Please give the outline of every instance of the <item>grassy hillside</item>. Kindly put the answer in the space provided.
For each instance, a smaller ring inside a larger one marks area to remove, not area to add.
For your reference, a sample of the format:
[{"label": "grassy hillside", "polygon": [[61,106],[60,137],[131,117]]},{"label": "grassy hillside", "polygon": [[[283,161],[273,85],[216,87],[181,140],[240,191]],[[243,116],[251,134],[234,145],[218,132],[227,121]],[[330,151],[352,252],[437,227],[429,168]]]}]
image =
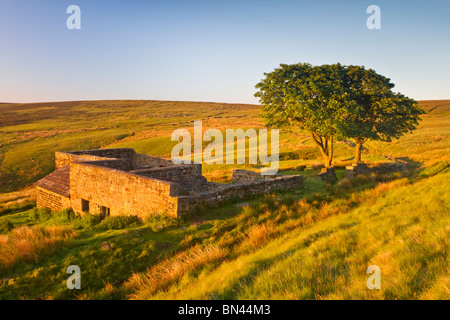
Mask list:
[{"label": "grassy hillside", "polygon": [[[252,198],[248,206],[238,207],[232,203],[219,208],[207,209],[183,221],[177,221],[161,217],[135,224],[117,225],[85,219],[69,219],[65,212],[52,214],[30,210],[8,213],[0,216],[0,227],[8,220],[16,227],[0,237],[0,299],[274,299],[428,299],[433,298],[446,299],[450,297],[448,256],[450,241],[450,198],[448,184],[450,172],[446,166],[436,166],[418,173],[381,175],[348,180],[344,179],[334,186],[326,185],[312,177],[306,177],[305,188]],[[82,270],[82,289],[69,291],[65,286],[67,265],[77,264]],[[373,264],[379,265],[382,275],[382,290],[371,291],[366,288],[366,267]],[[101,244],[107,241],[111,249],[104,249]]]},{"label": "grassy hillside", "polygon": [[[194,120],[202,120],[204,129],[217,128],[223,131],[228,128],[264,128],[263,121],[259,116],[259,106],[231,104],[188,102],[154,101],[87,101],[81,102],[38,103],[32,104],[0,104],[0,192],[10,192],[27,186],[54,170],[54,152],[62,150],[78,150],[94,148],[119,147],[130,147],[141,153],[168,157],[175,143],[169,140],[174,129],[186,128],[192,132]],[[449,158],[450,115],[450,100],[420,102],[430,113],[424,116],[418,130],[391,143],[377,142],[367,142],[363,151],[363,160],[383,161],[390,157],[406,157],[419,163],[436,162]],[[300,165],[320,162],[320,154],[308,135],[292,127],[291,131],[284,129],[280,131],[280,156],[282,169],[294,169]],[[203,167],[206,177],[213,180],[224,181],[230,180],[232,169],[247,166],[229,165],[212,165]],[[336,144],[336,164],[343,164],[351,162],[353,158],[353,150],[350,142],[341,141]]]},{"label": "grassy hillside", "polygon": [[[162,291],[153,289],[154,284],[148,279],[154,276],[153,269],[144,275],[135,275],[127,284],[133,288],[132,298],[147,299],[359,299],[450,299],[450,263],[448,258],[450,242],[450,189],[442,190],[441,185],[449,182],[450,172],[432,178],[412,184],[404,180],[378,186],[373,190],[355,196],[365,198],[359,206],[349,209],[335,201],[320,209],[333,216],[308,227],[296,228],[289,232],[277,232],[277,228],[286,229],[293,221],[269,224],[268,229],[261,232],[278,234],[273,241],[252,243],[253,250],[245,250],[214,268],[214,263],[202,264],[202,270],[195,273],[182,275],[177,283]],[[365,269],[370,265],[377,265],[381,268],[382,290],[367,290]],[[277,207],[275,216],[281,216],[285,211],[294,216],[299,213],[293,205],[287,208]]]},{"label": "grassy hillside", "polygon": [[[450,245],[449,130],[450,101],[426,101],[421,103],[428,111],[417,130],[391,143],[370,142],[365,145],[363,159],[375,162],[402,156],[411,163],[412,170],[401,173],[375,174],[348,179],[343,178],[344,169],[337,169],[338,182],[332,185],[318,180],[312,170],[300,171],[298,165],[318,163],[319,154],[306,134],[297,130],[281,130],[281,167],[286,174],[302,174],[305,178],[305,187],[250,198],[247,205],[239,206],[231,202],[218,208],[206,208],[180,221],[159,215],[143,222],[133,217],[110,217],[102,220],[97,216],[76,216],[67,210],[57,213],[34,209],[33,189],[0,194],[0,299],[356,299],[450,299],[449,260]],[[134,147],[138,152],[159,155],[169,155],[174,143],[170,141],[171,132],[178,127],[192,130],[194,120],[203,120],[204,128],[262,128],[258,106],[185,102],[139,101],[96,101],[17,105],[0,104],[0,191],[12,191],[29,184],[53,169],[53,151],[108,147]],[[235,165],[204,165],[205,176],[213,180],[226,181]],[[82,273],[82,290],[68,290],[66,267],[78,264]],[[367,290],[366,267],[377,264],[381,270],[381,290]],[[350,142],[341,141],[336,146],[336,164],[352,162],[353,149]]]}]

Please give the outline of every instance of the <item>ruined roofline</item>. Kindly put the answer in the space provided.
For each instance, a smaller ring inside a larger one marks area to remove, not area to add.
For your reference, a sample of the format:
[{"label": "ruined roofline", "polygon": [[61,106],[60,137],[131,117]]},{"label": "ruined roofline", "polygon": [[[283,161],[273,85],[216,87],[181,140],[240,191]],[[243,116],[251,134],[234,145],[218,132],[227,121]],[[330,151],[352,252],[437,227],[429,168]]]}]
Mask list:
[{"label": "ruined roofline", "polygon": [[165,167],[174,165],[170,159],[142,154],[136,153],[134,149],[130,148],[112,148],[108,149],[96,149],[77,151],[59,151],[55,152],[55,165],[56,169],[60,168],[72,162],[84,162],[105,160],[122,160],[127,159],[130,163],[130,169],[142,169],[154,167]]},{"label": "ruined roofline", "polygon": [[64,153],[76,155],[81,155],[86,154],[90,155],[92,152],[96,152],[101,153],[107,151],[129,151],[136,154],[136,151],[132,148],[108,148],[104,149],[91,149],[75,151],[55,151],[59,153]]}]

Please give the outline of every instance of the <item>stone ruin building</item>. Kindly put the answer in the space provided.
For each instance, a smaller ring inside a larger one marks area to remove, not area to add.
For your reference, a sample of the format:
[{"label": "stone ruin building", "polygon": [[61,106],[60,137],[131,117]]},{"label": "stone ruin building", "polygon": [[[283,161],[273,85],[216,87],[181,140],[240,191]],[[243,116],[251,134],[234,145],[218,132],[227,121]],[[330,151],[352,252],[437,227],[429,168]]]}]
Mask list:
[{"label": "stone ruin building", "polygon": [[202,174],[202,164],[187,164],[175,165],[171,160],[137,153],[132,148],[121,148],[119,149],[104,149],[55,153],[55,171],[35,183],[37,207],[45,207],[55,211],[71,208],[78,213],[101,213],[105,215],[137,215],[142,218],[150,214],[164,213],[177,218],[192,212],[200,206],[218,205],[227,201],[241,199],[273,190],[303,186],[303,177],[299,175],[289,176],[262,176],[251,171],[235,170],[233,174],[233,183],[227,184],[209,182]]}]

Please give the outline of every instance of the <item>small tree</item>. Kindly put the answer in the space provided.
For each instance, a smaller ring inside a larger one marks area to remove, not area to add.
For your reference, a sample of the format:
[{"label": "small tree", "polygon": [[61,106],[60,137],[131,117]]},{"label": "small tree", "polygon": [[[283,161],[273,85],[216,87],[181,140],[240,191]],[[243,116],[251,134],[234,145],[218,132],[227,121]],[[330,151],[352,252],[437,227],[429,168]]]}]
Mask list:
[{"label": "small tree", "polygon": [[304,63],[290,65],[282,64],[271,73],[264,73],[265,78],[255,86],[259,90],[254,96],[259,98],[262,105],[262,114],[266,121],[266,125],[271,126],[285,127],[291,125],[296,125],[309,132],[313,142],[317,145],[324,159],[325,167],[331,166],[333,155],[333,144],[335,139],[340,137],[339,127],[340,119],[347,110],[344,106],[346,102],[346,96],[342,83],[344,67],[339,64],[333,65],[314,66]]},{"label": "small tree", "polygon": [[342,120],[339,126],[339,130],[344,137],[354,139],[355,143],[355,162],[360,162],[362,145],[368,140],[373,140],[390,141],[394,138],[398,138],[404,134],[410,132],[416,128],[420,115],[426,113],[417,104],[414,100],[407,97],[399,93],[392,92],[393,85],[388,78],[378,74],[372,69],[366,69],[360,66],[345,66],[344,78],[342,82],[349,102],[345,105],[346,111],[346,115]]}]

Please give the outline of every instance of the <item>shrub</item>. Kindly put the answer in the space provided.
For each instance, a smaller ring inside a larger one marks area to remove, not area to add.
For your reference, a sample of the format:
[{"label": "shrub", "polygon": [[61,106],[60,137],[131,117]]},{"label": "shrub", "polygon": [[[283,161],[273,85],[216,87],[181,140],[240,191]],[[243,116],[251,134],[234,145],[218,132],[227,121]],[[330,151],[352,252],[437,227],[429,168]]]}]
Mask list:
[{"label": "shrub", "polygon": [[157,214],[151,214],[147,216],[144,220],[144,221],[146,225],[155,226],[175,226],[180,224],[182,220],[172,217],[165,213],[159,213]]},{"label": "shrub", "polygon": [[67,208],[58,213],[58,220],[63,223],[68,223],[72,222],[78,218],[79,218],[71,208]]},{"label": "shrub", "polygon": [[14,225],[8,220],[4,220],[0,222],[0,234],[5,234],[12,230],[14,227]]},{"label": "shrub", "polygon": [[50,219],[52,216],[51,210],[47,208],[34,208],[31,214],[31,218],[35,220],[45,221],[46,220]]},{"label": "shrub", "polygon": [[142,225],[142,220],[137,216],[131,215],[127,216],[125,215],[122,215],[118,216],[109,216],[104,219],[97,228],[109,230],[117,230],[121,229],[138,227],[138,226]]},{"label": "shrub", "polygon": [[88,229],[98,225],[101,221],[102,223],[103,215],[99,214],[93,215],[95,214],[90,214],[86,213],[82,215],[82,216],[75,220],[74,228],[78,230],[81,229]]}]

